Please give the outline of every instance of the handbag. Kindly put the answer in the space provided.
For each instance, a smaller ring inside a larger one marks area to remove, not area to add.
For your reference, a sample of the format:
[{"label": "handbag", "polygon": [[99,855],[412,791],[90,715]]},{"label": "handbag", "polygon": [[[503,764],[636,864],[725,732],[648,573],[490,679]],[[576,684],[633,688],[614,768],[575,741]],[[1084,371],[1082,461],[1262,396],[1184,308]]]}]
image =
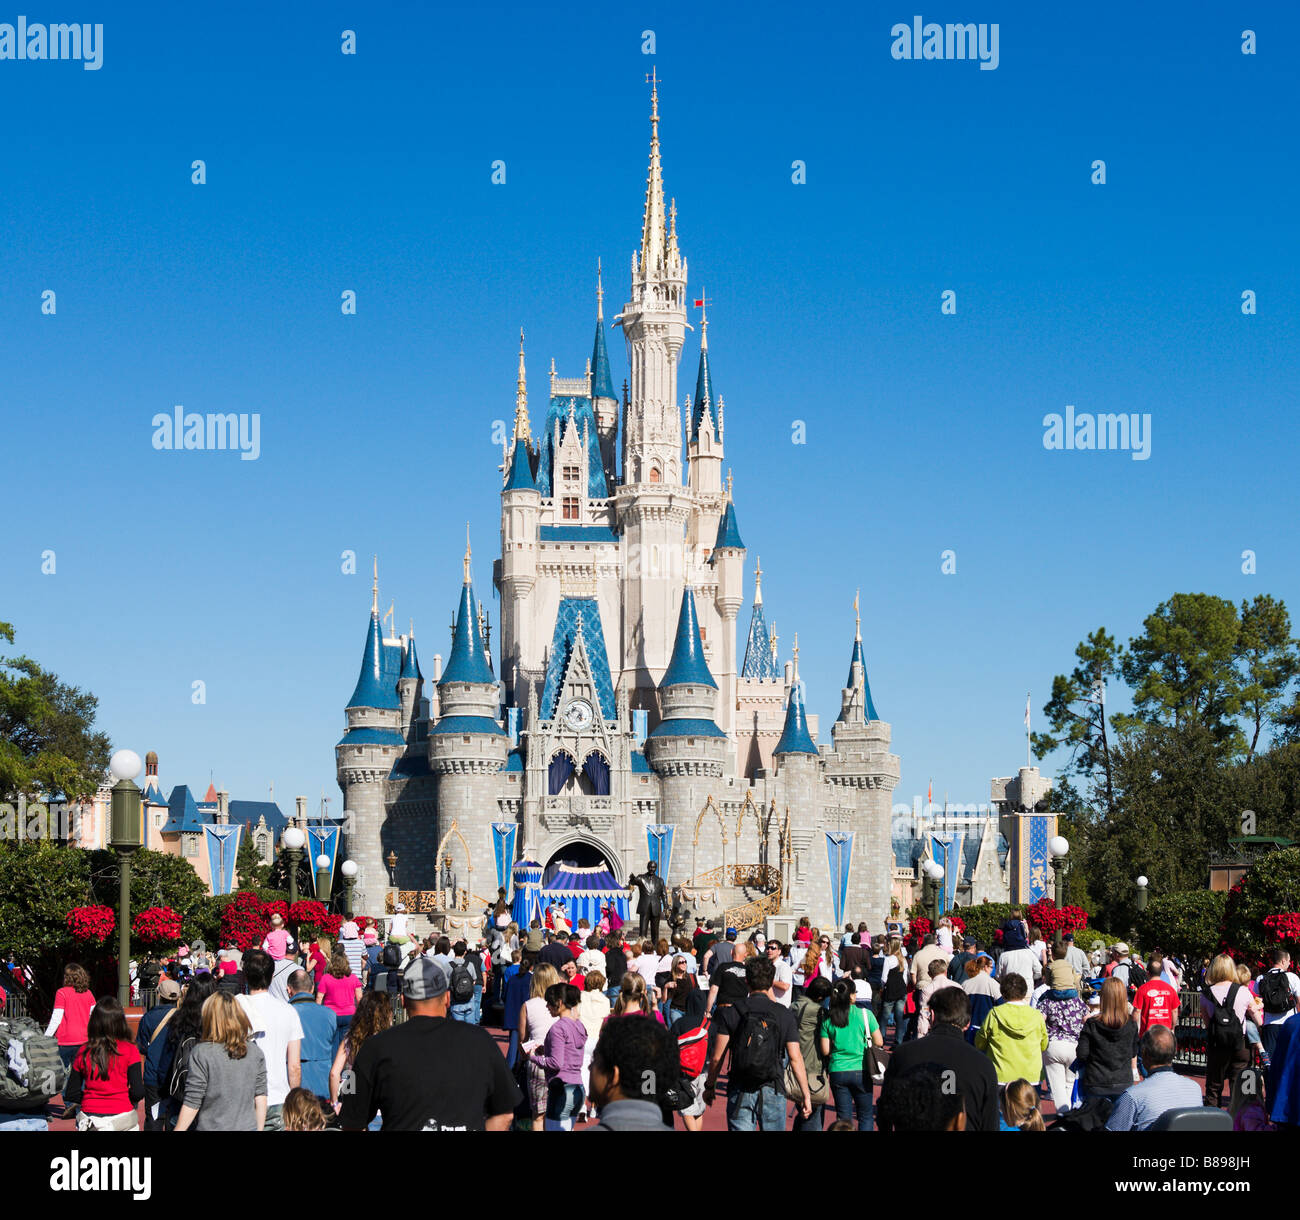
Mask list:
[{"label": "handbag", "polygon": [[[812,1107],[824,1105],[830,1100],[830,1090],[829,1077],[823,1065],[819,1065],[818,1073],[808,1073],[808,1086]],[[787,1099],[796,1102],[801,1102],[802,1094],[792,1062],[788,1062],[784,1072],[783,1090]]]}]

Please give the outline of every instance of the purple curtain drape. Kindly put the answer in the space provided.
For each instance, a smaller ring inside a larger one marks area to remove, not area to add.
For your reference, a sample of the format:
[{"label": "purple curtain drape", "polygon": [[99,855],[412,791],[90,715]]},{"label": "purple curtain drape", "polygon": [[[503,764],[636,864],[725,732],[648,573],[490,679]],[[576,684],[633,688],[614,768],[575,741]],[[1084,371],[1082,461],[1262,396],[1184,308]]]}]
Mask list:
[{"label": "purple curtain drape", "polygon": [[559,753],[552,760],[549,767],[549,795],[555,795],[559,793],[572,775],[575,769],[575,762],[568,754]]},{"label": "purple curtain drape", "polygon": [[592,753],[586,759],[583,766],[583,772],[591,783],[594,795],[608,795],[610,791],[610,766],[600,754]]}]

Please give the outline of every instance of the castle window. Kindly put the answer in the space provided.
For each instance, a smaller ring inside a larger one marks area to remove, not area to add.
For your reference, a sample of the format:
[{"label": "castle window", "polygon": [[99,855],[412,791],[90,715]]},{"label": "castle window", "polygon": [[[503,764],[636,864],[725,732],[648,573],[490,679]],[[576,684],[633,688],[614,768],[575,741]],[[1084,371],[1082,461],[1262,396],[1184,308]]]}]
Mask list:
[{"label": "castle window", "polygon": [[575,482],[579,480],[580,476],[580,471],[578,466],[563,466],[563,479],[567,481]]},{"label": "castle window", "polygon": [[562,518],[565,520],[575,520],[579,519],[579,501],[578,497],[564,497],[562,501]]},{"label": "castle window", "polygon": [[468,736],[465,736],[462,738],[463,744],[470,744],[472,739]]}]

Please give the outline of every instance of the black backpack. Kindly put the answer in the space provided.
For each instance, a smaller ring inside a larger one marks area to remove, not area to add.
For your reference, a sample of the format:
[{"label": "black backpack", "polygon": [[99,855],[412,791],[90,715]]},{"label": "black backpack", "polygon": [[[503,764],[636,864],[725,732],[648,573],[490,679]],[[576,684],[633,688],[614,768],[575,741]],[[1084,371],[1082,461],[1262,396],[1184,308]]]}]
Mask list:
[{"label": "black backpack", "polygon": [[452,1005],[462,1005],[472,1002],[474,994],[474,977],[467,965],[462,959],[453,963],[450,977],[449,986]]},{"label": "black backpack", "polygon": [[778,1025],[773,1018],[758,1012],[746,1012],[737,1033],[731,1040],[731,1068],[733,1077],[741,1077],[750,1084],[757,1085],[782,1081],[784,1050]]},{"label": "black backpack", "polygon": [[905,998],[907,991],[907,981],[903,969],[896,964],[889,974],[885,982],[884,997],[885,1002],[896,1002]]},{"label": "black backpack", "polygon": [[1128,995],[1130,999],[1135,995],[1136,991],[1150,980],[1144,967],[1140,962],[1132,961],[1128,967]]},{"label": "black backpack", "polygon": [[1257,985],[1258,994],[1266,1014],[1275,1015],[1287,1013],[1293,1009],[1294,1003],[1287,973],[1280,970],[1271,970],[1262,976]]},{"label": "black backpack", "polygon": [[192,1036],[186,1038],[177,1048],[174,1054],[167,1084],[167,1095],[174,1100],[183,1101],[187,1084],[191,1056],[198,1039]]},{"label": "black backpack", "polygon": [[1213,1011],[1207,1023],[1207,1047],[1228,1052],[1239,1050],[1243,1044],[1244,1031],[1240,1020],[1235,1013],[1235,999],[1240,987],[1240,983],[1232,982],[1223,1002],[1216,1000],[1208,986],[1205,990],[1213,1005]]}]

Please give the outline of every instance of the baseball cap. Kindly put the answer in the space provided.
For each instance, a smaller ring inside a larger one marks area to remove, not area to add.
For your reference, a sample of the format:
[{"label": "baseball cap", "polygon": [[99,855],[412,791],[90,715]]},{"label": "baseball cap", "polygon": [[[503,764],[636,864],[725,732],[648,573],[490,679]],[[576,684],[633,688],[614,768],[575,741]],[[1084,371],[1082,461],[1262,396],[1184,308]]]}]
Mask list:
[{"label": "baseball cap", "polygon": [[403,972],[402,987],[403,994],[408,1000],[419,1001],[438,998],[448,991],[448,978],[440,966],[431,959],[422,955],[415,958]]},{"label": "baseball cap", "polygon": [[725,934],[727,938],[735,938],[738,934],[738,930],[734,927],[727,927]]},{"label": "baseball cap", "polygon": [[174,1000],[180,995],[180,987],[178,981],[165,976],[158,981],[157,994],[159,1000]]},{"label": "baseball cap", "polygon": [[1073,932],[1065,932],[1062,938],[1063,940],[1073,942],[1074,938]]},{"label": "baseball cap", "polygon": [[1122,956],[1129,953],[1129,946],[1124,942],[1118,942],[1111,948]]},{"label": "baseball cap", "polygon": [[970,936],[965,936],[962,940],[963,947],[975,948],[977,942],[975,938]]}]

